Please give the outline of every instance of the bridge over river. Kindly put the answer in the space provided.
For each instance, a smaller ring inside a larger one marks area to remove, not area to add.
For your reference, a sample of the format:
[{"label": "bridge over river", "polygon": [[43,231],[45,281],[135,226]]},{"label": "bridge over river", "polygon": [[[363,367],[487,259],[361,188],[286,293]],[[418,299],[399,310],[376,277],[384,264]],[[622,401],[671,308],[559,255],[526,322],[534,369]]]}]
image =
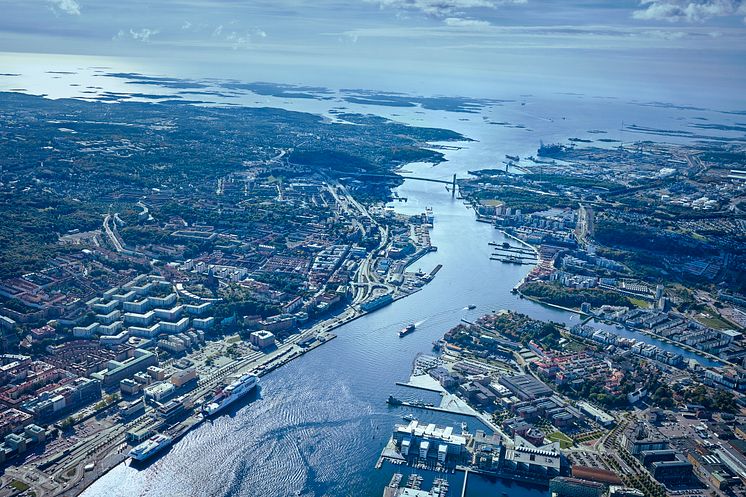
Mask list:
[{"label": "bridge over river", "polygon": [[450,185],[450,191],[454,197],[457,185],[456,178],[456,174],[453,174],[452,179],[440,179],[405,175],[392,173],[387,174],[375,173],[351,173],[347,175],[361,178],[365,177],[370,178],[377,178],[415,180]]}]

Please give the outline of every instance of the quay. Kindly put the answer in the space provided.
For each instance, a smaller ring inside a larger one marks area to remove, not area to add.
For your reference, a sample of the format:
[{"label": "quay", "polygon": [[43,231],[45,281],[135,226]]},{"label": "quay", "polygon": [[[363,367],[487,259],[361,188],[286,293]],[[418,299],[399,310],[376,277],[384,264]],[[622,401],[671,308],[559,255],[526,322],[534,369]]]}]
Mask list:
[{"label": "quay", "polygon": [[400,381],[395,383],[398,386],[402,386],[417,389],[433,392],[440,393],[444,391],[441,389],[428,387],[428,386],[421,385],[415,384],[408,382],[402,382]]},{"label": "quay", "polygon": [[500,250],[510,252],[514,252],[524,254],[532,255],[535,253],[532,251],[524,248],[518,247],[513,246],[505,247],[495,242],[488,242],[489,246],[495,247],[495,250]]},{"label": "quay", "polygon": [[429,403],[415,402],[396,400],[392,401],[392,396],[387,401],[387,403],[393,406],[401,406],[405,407],[416,408],[438,412],[473,417],[477,418],[480,416],[476,413],[463,410],[451,409],[435,406]]}]

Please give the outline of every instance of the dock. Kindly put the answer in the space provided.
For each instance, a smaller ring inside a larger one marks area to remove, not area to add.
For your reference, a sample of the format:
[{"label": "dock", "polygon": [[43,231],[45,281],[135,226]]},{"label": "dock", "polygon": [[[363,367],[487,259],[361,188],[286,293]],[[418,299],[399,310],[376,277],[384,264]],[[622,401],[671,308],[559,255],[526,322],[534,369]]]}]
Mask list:
[{"label": "dock", "polygon": [[537,263],[535,262],[530,262],[522,260],[513,260],[505,259],[497,257],[490,257],[490,260],[497,261],[504,263],[518,265],[533,265]]},{"label": "dock", "polygon": [[500,250],[508,252],[512,252],[534,256],[535,252],[526,248],[518,247],[511,245],[507,247],[502,246],[502,245],[495,242],[488,242],[488,245],[495,247],[495,250]]},{"label": "dock", "polygon": [[450,409],[441,407],[438,407],[428,403],[418,402],[402,401],[398,403],[390,405],[395,405],[413,408],[418,408],[431,411],[471,417],[477,417],[477,414],[472,413],[454,409]]},{"label": "dock", "polygon": [[417,389],[433,392],[440,393],[444,392],[443,391],[443,389],[433,388],[422,385],[414,384],[407,382],[396,382],[397,387],[398,386],[402,386]]},{"label": "dock", "polygon": [[465,497],[466,493],[467,484],[469,473],[469,469],[467,466],[464,470],[464,480],[460,495],[461,497]]}]

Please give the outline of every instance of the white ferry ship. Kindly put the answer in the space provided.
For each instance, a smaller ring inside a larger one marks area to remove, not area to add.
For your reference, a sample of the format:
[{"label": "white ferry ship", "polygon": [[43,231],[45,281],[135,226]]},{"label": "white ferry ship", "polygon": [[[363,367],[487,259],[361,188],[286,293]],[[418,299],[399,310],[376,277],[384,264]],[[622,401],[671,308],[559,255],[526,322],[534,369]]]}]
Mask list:
[{"label": "white ferry ship", "polygon": [[249,373],[243,375],[239,378],[231,383],[215,395],[212,400],[203,407],[204,414],[208,416],[214,415],[237,400],[241,398],[251,391],[258,383],[258,377],[253,374]]},{"label": "white ferry ship", "polygon": [[164,434],[157,434],[135,447],[129,452],[129,456],[136,461],[143,461],[153,456],[168,447],[173,443],[173,438]]}]

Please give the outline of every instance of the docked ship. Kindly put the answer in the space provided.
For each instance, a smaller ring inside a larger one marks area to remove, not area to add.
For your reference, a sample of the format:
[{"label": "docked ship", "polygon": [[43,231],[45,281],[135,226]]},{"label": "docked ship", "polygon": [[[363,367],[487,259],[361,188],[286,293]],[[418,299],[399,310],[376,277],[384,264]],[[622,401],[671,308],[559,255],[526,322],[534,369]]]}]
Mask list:
[{"label": "docked ship", "polygon": [[247,373],[231,383],[223,389],[217,392],[215,396],[203,407],[203,411],[206,416],[211,416],[216,414],[228,406],[241,398],[250,392],[258,383],[258,377],[252,373]]},{"label": "docked ship", "polygon": [[433,224],[434,222],[434,218],[433,211],[432,207],[426,207],[425,214],[424,212],[426,222],[429,224]]},{"label": "docked ship", "polygon": [[522,258],[515,255],[508,255],[506,256],[498,259],[503,263],[516,264],[523,265],[524,263],[522,259]]},{"label": "docked ship", "polygon": [[135,447],[129,452],[129,456],[135,461],[141,462],[155,455],[170,446],[173,442],[173,438],[164,434],[157,434]]},{"label": "docked ship", "polygon": [[371,312],[378,309],[388,305],[393,302],[393,297],[389,294],[384,294],[374,299],[364,303],[360,305],[361,310],[367,312]]},{"label": "docked ship", "polygon": [[399,337],[402,337],[414,331],[416,327],[416,325],[414,324],[410,324],[400,330],[399,335]]}]

